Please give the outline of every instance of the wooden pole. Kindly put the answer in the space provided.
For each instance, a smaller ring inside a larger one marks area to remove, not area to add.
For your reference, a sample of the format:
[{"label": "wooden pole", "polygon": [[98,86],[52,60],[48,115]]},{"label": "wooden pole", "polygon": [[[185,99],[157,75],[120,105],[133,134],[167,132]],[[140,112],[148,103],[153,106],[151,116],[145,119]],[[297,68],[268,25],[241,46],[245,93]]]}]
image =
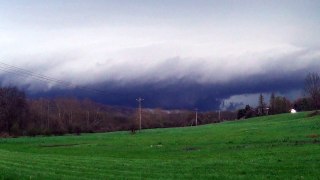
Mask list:
[{"label": "wooden pole", "polygon": [[197,127],[198,121],[198,109],[197,108],[195,109],[196,115],[195,124]]},{"label": "wooden pole", "polygon": [[140,96],[138,99],[135,99],[138,101],[139,113],[139,130],[140,132],[142,128],[142,124],[141,126],[142,123],[141,120],[142,122],[142,110],[141,103],[144,99],[143,100]]}]

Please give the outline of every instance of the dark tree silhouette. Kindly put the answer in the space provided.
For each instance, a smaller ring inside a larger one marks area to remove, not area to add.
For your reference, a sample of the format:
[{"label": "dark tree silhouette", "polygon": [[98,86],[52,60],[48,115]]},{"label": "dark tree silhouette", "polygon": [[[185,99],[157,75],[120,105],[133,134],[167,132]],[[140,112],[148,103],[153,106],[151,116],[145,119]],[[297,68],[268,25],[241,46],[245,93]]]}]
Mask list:
[{"label": "dark tree silhouette", "polygon": [[306,94],[312,99],[313,108],[318,109],[320,108],[320,77],[318,73],[310,73],[306,76],[305,81],[305,85],[304,89]]},{"label": "dark tree silhouette", "polygon": [[24,92],[18,90],[17,88],[13,87],[10,87],[6,88],[0,88],[0,131],[5,132],[6,132],[10,135],[18,135],[23,134],[23,131],[21,131],[26,124],[28,108],[27,109],[27,104]]},{"label": "dark tree silhouette", "polygon": [[275,112],[275,97],[276,99],[275,94],[273,91],[270,97],[270,103],[269,101],[270,105],[270,109],[269,112],[270,114],[274,114]]},{"label": "dark tree silhouette", "polygon": [[265,113],[265,109],[266,105],[264,101],[264,97],[261,93],[259,96],[258,107],[258,115],[264,115]]}]

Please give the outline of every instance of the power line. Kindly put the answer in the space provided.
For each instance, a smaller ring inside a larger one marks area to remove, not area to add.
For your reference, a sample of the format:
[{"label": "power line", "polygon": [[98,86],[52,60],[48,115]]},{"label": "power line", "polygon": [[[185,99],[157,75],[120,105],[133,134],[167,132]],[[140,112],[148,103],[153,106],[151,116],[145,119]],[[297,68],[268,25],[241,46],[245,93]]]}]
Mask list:
[{"label": "power line", "polygon": [[0,68],[1,66],[7,69],[15,71],[21,73],[32,76],[37,77],[39,78],[48,80],[53,81],[58,83],[62,83],[68,85],[73,85],[69,82],[68,82],[60,80],[50,77],[40,74],[36,73],[33,72],[19,67],[11,65],[1,62],[0,63]]},{"label": "power line", "polygon": [[109,94],[105,91],[103,91],[95,89],[85,86],[79,86],[72,83],[54,78],[41,74],[36,73],[23,68],[7,64],[6,63],[0,62],[0,71],[1,71],[14,74],[17,75],[27,77],[25,76],[35,79],[46,82],[52,82],[58,85],[66,87],[77,88],[83,90],[94,92],[99,94],[104,95]]},{"label": "power line", "polygon": [[[24,72],[20,70],[9,67],[3,66],[0,65],[0,70],[4,71],[5,72],[11,73],[22,76],[28,76],[33,78],[39,80],[47,82],[53,82],[62,84],[62,83],[49,78],[44,76],[39,75],[26,72]],[[63,83],[64,86],[72,86],[69,84]]]}]

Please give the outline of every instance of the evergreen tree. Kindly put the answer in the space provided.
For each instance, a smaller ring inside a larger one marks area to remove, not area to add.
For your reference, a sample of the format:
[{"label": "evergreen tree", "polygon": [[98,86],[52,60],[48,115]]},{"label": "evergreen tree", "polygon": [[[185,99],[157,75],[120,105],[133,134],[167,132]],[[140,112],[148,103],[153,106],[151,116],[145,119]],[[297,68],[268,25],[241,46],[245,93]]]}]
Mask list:
[{"label": "evergreen tree", "polygon": [[270,114],[275,114],[275,94],[273,91],[270,97],[270,103],[269,101],[270,105]]},{"label": "evergreen tree", "polygon": [[260,115],[264,115],[265,114],[264,109],[266,105],[265,106],[264,97],[261,93],[259,96],[258,109],[258,114]]}]

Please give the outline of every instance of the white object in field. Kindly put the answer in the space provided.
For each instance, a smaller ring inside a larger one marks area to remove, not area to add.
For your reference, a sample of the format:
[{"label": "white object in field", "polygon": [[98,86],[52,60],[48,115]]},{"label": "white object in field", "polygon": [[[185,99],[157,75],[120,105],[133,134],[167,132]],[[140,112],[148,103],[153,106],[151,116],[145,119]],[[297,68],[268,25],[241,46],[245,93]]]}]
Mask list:
[{"label": "white object in field", "polygon": [[295,109],[291,109],[290,113],[291,112],[292,113],[296,113],[296,110]]}]

